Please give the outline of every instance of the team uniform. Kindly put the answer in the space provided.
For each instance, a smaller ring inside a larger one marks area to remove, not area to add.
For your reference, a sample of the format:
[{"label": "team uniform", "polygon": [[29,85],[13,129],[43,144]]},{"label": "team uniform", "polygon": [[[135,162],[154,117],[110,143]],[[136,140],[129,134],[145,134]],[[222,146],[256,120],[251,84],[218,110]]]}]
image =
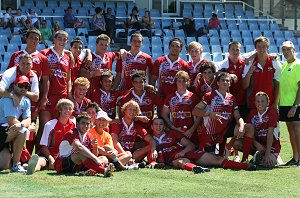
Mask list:
[{"label": "team uniform", "polygon": [[[154,115],[154,110],[155,106],[161,109],[163,105],[162,99],[157,95],[153,93],[148,93],[150,92],[144,91],[144,92],[140,98],[132,89],[132,91],[125,95],[120,101],[120,106],[122,106],[127,102],[131,100],[132,100],[138,103],[139,107],[140,107],[141,113],[143,116],[147,116],[150,120],[152,120]],[[150,123],[145,123],[139,122],[139,124],[143,127],[148,131],[149,131],[150,127]]]},{"label": "team uniform", "polygon": [[[87,69],[91,71],[91,72],[95,71],[99,69],[103,69],[105,71],[111,71],[112,69],[112,64],[115,59],[118,58],[119,54],[120,53],[112,52],[106,52],[103,57],[102,57],[94,52],[92,54],[92,66]],[[88,92],[87,95],[88,98],[92,98],[95,93],[99,88],[100,84],[100,76],[96,77],[92,77],[90,80],[90,87]]]},{"label": "team uniform", "polygon": [[91,100],[85,97],[84,97],[81,102],[82,103],[77,103],[75,99],[73,100],[75,101],[74,104],[74,109],[73,116],[77,117],[79,115],[83,112],[85,111],[85,109],[87,106],[91,101]]},{"label": "team uniform", "polygon": [[56,158],[59,152],[59,148],[60,144],[63,139],[63,137],[66,133],[74,128],[75,128],[75,120],[73,121],[69,119],[67,123],[67,124],[64,125],[56,119],[52,119],[45,124],[41,140],[40,141],[40,145],[45,146],[47,146],[52,157]]},{"label": "team uniform", "polygon": [[200,143],[201,147],[210,147],[223,142],[223,137],[228,129],[230,123],[234,116],[233,115],[234,111],[238,109],[235,98],[231,93],[226,93],[225,99],[223,96],[218,90],[214,90],[214,91],[207,93],[203,96],[202,103],[206,104],[209,112],[217,112],[225,119],[221,119],[222,124],[217,120],[211,119],[209,116],[203,117],[203,124],[201,130],[202,131],[200,139]]},{"label": "team uniform", "polygon": [[124,150],[127,151],[134,152],[134,147],[136,140],[138,137],[142,139],[144,139],[147,134],[148,134],[146,130],[140,126],[134,123],[134,121],[129,127],[125,122],[123,117],[121,120],[121,123],[113,123],[111,126],[111,134],[115,134],[118,135],[119,142]]},{"label": "team uniform", "polygon": [[170,94],[175,92],[177,90],[177,86],[174,82],[174,78],[177,72],[182,70],[188,72],[188,65],[184,60],[179,57],[176,61],[172,62],[168,57],[167,54],[166,56],[158,57],[154,63],[152,73],[153,76],[157,76],[158,78],[158,91],[162,98],[164,98]]},{"label": "team uniform", "polygon": [[[187,90],[185,94],[181,95],[177,92],[177,91],[172,94],[168,95],[164,102],[164,106],[170,110],[170,119],[174,126],[177,127],[181,127],[183,131],[184,130],[190,129],[193,125],[195,120],[194,116],[192,116],[192,112],[195,106],[198,104],[199,100],[197,96],[193,93]],[[192,137],[190,138],[194,143],[198,143],[198,135],[197,133],[193,133]]]},{"label": "team uniform", "polygon": [[110,148],[114,148],[113,141],[111,136],[108,132],[104,131],[103,132],[102,134],[97,133],[97,131],[93,128],[91,128],[88,133],[90,133],[90,134],[92,138],[96,138],[98,141],[98,146],[101,147],[105,147],[103,146],[108,145],[112,147]]},{"label": "team uniform", "polygon": [[[180,143],[181,139],[184,138],[184,135],[179,133],[180,132],[173,131],[169,131],[164,133],[159,137],[160,138],[153,136],[153,138],[156,142],[157,148],[161,151],[163,152],[163,156],[165,161],[169,164],[171,164],[173,160],[174,160],[178,159],[174,156],[183,150],[184,150],[184,146]],[[188,152],[183,156],[179,157],[180,158],[187,158],[191,160],[192,161],[196,161],[201,158],[204,153],[203,151],[197,150],[193,150]]]},{"label": "team uniform", "polygon": [[75,63],[71,69],[71,81],[73,86],[74,82],[78,76],[79,74],[79,72],[82,66],[84,58],[86,57],[86,51],[84,48],[79,56],[75,58]]},{"label": "team uniform", "polygon": [[100,88],[101,89],[97,89],[91,97],[91,101],[96,102],[102,110],[106,112],[111,119],[115,119],[116,115],[116,108],[119,97],[121,97],[128,92],[123,90],[106,92]]},{"label": "team uniform", "polygon": [[[83,134],[82,136],[76,128],[68,131],[64,136],[59,146],[59,151],[58,156],[55,160],[54,166],[57,173],[74,173],[78,171],[82,168],[80,165],[75,165],[74,162],[70,159],[71,155],[78,152],[78,151],[73,148],[72,143],[78,141],[83,145],[89,149],[90,151],[93,150],[92,139],[91,135],[88,133]],[[68,163],[74,163],[71,165]],[[104,168],[105,164],[103,164]]]},{"label": "team uniform", "polygon": [[296,96],[298,89],[298,83],[300,80],[300,60],[296,59],[294,62],[290,63],[285,62],[282,66],[282,70],[280,76],[280,100],[279,104],[280,108],[279,109],[280,121],[300,121],[300,108],[298,107],[294,116],[295,117],[289,118],[287,116],[288,112],[294,104]]},{"label": "team uniform", "polygon": [[53,115],[57,114],[56,113],[56,105],[59,99],[63,98],[67,98],[67,82],[67,77],[69,72],[71,71],[70,58],[67,54],[63,52],[61,57],[56,51],[55,51],[53,46],[49,48],[41,51],[41,53],[45,55],[47,58],[49,63],[50,73],[49,79],[50,83],[50,85],[48,95],[48,102],[47,102],[45,110],[50,112]]},{"label": "team uniform", "polygon": [[212,91],[218,88],[216,79],[215,75],[213,80],[209,85],[206,81],[203,77],[204,76],[201,76],[197,83],[195,88],[195,92],[193,93],[197,93],[197,95],[201,98],[207,93]]},{"label": "team uniform", "polygon": [[129,90],[132,86],[132,82],[131,77],[134,73],[139,72],[143,72],[146,77],[147,75],[147,71],[148,69],[148,74],[151,74],[153,64],[151,56],[141,51],[135,56],[131,54],[131,52],[126,53],[126,58],[123,62],[121,58],[117,61],[116,70],[117,73],[121,73],[121,77],[120,90]]},{"label": "team uniform", "polygon": [[256,110],[258,109],[252,109],[246,119],[246,123],[249,123],[253,125],[255,129],[255,140],[259,142],[265,149],[267,146],[267,140],[268,128],[270,127],[274,128],[273,141],[271,149],[271,153],[275,155],[276,159],[279,154],[281,147],[280,143],[279,136],[278,115],[277,110],[273,108],[267,108],[266,111],[261,114]]},{"label": "team uniform", "polygon": [[263,66],[258,63],[258,59],[256,58],[246,66],[245,66],[243,74],[244,79],[249,70],[252,65],[256,66],[256,68],[251,76],[250,85],[247,90],[246,100],[247,102],[248,107],[252,109],[256,108],[255,105],[255,96],[257,92],[262,91],[266,93],[269,97],[269,105],[272,105],[274,101],[274,89],[273,80],[279,81],[280,74],[281,70],[281,66],[279,62],[280,61],[272,61],[269,55],[268,54],[267,60],[264,66]]},{"label": "team uniform", "polygon": [[194,81],[196,77],[200,72],[200,68],[203,63],[208,62],[208,60],[204,59],[200,59],[199,62],[198,62],[195,64],[194,65],[192,61],[188,62],[188,72],[190,79],[191,84],[193,85]]}]

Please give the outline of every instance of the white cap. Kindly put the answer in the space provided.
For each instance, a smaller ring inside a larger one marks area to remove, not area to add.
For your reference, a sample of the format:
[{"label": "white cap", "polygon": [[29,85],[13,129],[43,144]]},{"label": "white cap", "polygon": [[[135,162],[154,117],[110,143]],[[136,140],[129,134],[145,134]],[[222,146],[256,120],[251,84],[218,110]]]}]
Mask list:
[{"label": "white cap", "polygon": [[112,121],[111,117],[110,119],[108,115],[105,111],[99,111],[96,116],[96,119],[103,118],[107,120],[108,121]]},{"label": "white cap", "polygon": [[282,47],[294,48],[294,43],[293,45],[292,41],[285,41],[282,43]]}]

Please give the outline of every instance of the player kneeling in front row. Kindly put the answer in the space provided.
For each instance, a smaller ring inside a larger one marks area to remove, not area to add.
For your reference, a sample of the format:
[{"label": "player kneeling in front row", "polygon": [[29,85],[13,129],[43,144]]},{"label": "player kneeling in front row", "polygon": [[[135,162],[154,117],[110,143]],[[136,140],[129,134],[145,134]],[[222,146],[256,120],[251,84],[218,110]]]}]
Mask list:
[{"label": "player kneeling in front row", "polygon": [[70,131],[64,136],[62,141],[59,147],[59,152],[58,156],[55,161],[54,165],[57,173],[74,173],[78,172],[83,169],[87,170],[85,175],[93,175],[97,173],[100,173],[109,178],[114,170],[113,164],[109,164],[107,168],[106,166],[108,162],[107,158],[103,156],[97,157],[98,153],[97,145],[89,133],[87,133],[90,129],[91,119],[89,115],[84,112],[78,116],[76,120],[77,124],[76,128]]},{"label": "player kneeling in front row", "polygon": [[162,117],[154,118],[151,126],[153,131],[153,137],[156,142],[158,150],[162,151],[165,163],[172,165],[177,168],[183,169],[197,173],[209,172],[209,169],[200,166],[214,166],[221,167],[225,169],[236,169],[251,170],[255,170],[255,165],[251,164],[236,162],[229,160],[223,158],[223,157],[199,150],[195,150],[194,144],[190,141],[181,133],[177,132],[173,130],[169,131],[164,131],[165,123]]},{"label": "player kneeling in front row", "polygon": [[[250,131],[246,131],[246,133],[243,138],[244,139],[239,139],[234,142],[234,148],[240,151],[243,151],[243,159],[246,160],[249,154],[254,154],[254,162],[258,165],[265,167],[270,168],[277,164],[277,158],[281,149],[279,137],[278,119],[278,115],[277,110],[271,107],[268,107],[269,101],[268,95],[264,92],[258,92],[255,97],[255,101],[256,109],[252,109],[246,119],[246,125],[250,125],[252,127],[245,127],[245,129],[250,129]],[[244,140],[247,138],[247,141]]]}]

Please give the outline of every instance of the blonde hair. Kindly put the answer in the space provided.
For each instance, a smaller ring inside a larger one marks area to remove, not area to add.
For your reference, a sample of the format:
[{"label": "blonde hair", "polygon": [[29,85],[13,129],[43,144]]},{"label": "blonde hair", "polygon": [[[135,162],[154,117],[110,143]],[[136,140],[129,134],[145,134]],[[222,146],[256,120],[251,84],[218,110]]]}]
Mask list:
[{"label": "blonde hair", "polygon": [[137,115],[140,115],[141,113],[140,107],[139,107],[138,103],[132,100],[131,100],[127,102],[122,106],[121,110],[123,115],[124,115],[124,112],[126,108],[130,105],[134,106],[135,107],[137,111]]},{"label": "blonde hair", "polygon": [[64,108],[64,107],[69,106],[71,106],[74,110],[74,104],[71,100],[64,98],[63,98],[59,100],[56,105],[56,109],[58,112]]},{"label": "blonde hair", "polygon": [[78,77],[74,82],[74,87],[78,86],[79,85],[83,86],[88,89],[90,86],[90,82],[87,78],[83,77]]},{"label": "blonde hair", "polygon": [[189,43],[188,48],[188,52],[189,52],[194,49],[198,49],[202,52],[203,51],[203,47],[202,46],[199,42],[193,41]]}]

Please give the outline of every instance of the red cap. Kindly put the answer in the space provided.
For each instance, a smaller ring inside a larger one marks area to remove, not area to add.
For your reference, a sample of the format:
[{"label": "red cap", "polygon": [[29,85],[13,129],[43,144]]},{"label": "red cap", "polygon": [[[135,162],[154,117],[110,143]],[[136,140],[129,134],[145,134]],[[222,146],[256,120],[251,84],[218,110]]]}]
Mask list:
[{"label": "red cap", "polygon": [[30,84],[29,78],[28,78],[25,76],[18,76],[15,81],[15,83],[19,84],[26,83]]}]

